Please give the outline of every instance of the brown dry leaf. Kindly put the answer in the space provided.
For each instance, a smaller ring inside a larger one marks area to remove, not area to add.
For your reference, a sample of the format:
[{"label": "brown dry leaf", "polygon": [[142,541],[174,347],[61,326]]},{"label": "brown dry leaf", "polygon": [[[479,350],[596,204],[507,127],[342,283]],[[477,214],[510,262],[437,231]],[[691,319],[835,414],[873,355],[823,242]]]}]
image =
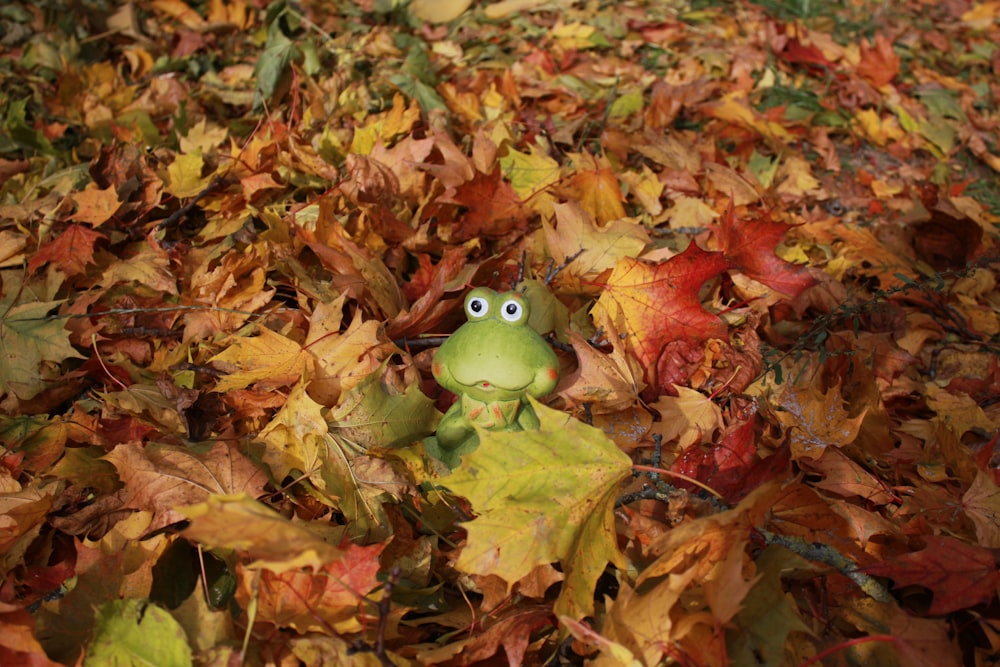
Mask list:
[{"label": "brown dry leaf", "polygon": [[851,406],[853,414],[849,413],[839,387],[833,387],[824,393],[814,384],[800,383],[787,386],[780,399],[781,411],[775,415],[788,431],[793,457],[797,459],[805,458],[818,459],[828,447],[842,447],[851,443],[856,439],[868,408],[858,410],[858,406]]},{"label": "brown dry leaf", "polygon": [[624,355],[617,348],[609,354],[601,353],[577,332],[568,331],[569,341],[577,355],[579,366],[575,372],[563,379],[563,387],[558,393],[572,406],[590,404],[594,413],[612,413],[624,410],[636,404],[639,392],[644,388],[641,369],[636,361]]},{"label": "brown dry leaf", "polygon": [[125,507],[154,513],[147,530],[153,531],[186,518],[177,508],[202,502],[214,494],[246,493],[255,496],[264,494],[267,477],[263,471],[227,443],[217,442],[210,447],[192,448],[153,443],[144,447],[136,443],[119,444],[103,458],[115,466],[128,494]]},{"label": "brown dry leaf", "polygon": [[995,549],[1000,548],[1000,489],[988,475],[980,470],[976,475],[975,480],[962,497],[962,506],[967,517],[973,522],[979,544],[985,547]]}]

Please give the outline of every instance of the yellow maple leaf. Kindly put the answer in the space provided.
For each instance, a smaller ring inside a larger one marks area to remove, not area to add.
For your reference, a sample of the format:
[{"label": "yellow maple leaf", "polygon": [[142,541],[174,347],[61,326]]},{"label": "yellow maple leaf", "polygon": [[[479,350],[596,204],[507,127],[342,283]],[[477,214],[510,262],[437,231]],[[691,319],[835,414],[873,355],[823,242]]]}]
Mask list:
[{"label": "yellow maple leaf", "polygon": [[662,421],[654,423],[652,432],[661,434],[667,443],[677,437],[679,447],[683,449],[702,441],[717,428],[723,425],[722,410],[710,398],[693,389],[675,385],[678,396],[661,396],[651,407],[660,413]]},{"label": "yellow maple leaf", "polygon": [[645,229],[631,219],[623,218],[599,227],[590,215],[576,203],[571,201],[564,204],[552,204],[556,225],[543,221],[547,245],[556,262],[562,262],[577,253],[581,253],[566,268],[576,275],[595,274],[614,266],[617,261],[625,257],[637,257],[650,241]]},{"label": "yellow maple leaf", "polygon": [[298,343],[261,325],[255,337],[236,337],[228,348],[210,360],[233,370],[218,381],[215,390],[220,393],[257,384],[259,388],[272,388],[294,385],[301,377],[310,375],[314,364],[312,356],[303,350]]},{"label": "yellow maple leaf", "polygon": [[198,152],[179,155],[168,167],[165,190],[173,196],[183,199],[195,196],[202,192],[211,180],[212,175],[201,176],[204,166],[203,156]]}]

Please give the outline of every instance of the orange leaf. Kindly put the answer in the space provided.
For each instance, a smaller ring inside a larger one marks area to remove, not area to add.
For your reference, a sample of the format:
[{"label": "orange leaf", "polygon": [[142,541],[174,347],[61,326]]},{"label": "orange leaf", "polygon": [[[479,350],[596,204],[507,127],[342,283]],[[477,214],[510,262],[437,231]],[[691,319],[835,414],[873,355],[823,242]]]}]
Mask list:
[{"label": "orange leaf", "polygon": [[566,183],[565,187],[559,188],[560,192],[567,192],[573,195],[584,209],[601,225],[625,217],[624,200],[616,174],[607,165],[599,168],[583,170],[572,176]]},{"label": "orange leaf", "polygon": [[857,73],[876,87],[881,87],[890,83],[899,72],[901,61],[898,55],[894,52],[892,43],[883,33],[876,33],[874,47],[869,46],[867,40],[862,41],[860,46],[861,54],[861,60],[856,69]]},{"label": "orange leaf", "polygon": [[93,263],[94,247],[97,240],[106,238],[104,235],[81,225],[70,225],[63,232],[40,248],[31,258],[28,263],[29,272],[33,272],[40,267],[48,262],[52,262],[61,268],[68,276],[72,276],[84,273],[86,265]]},{"label": "orange leaf", "polygon": [[236,566],[239,583],[236,599],[244,609],[255,598],[257,603],[257,620],[281,627],[291,627],[301,633],[320,632],[331,634],[343,634],[360,631],[363,627],[356,617],[364,610],[363,597],[378,586],[379,556],[385,545],[360,546],[348,544],[339,547],[339,557],[315,572],[291,571],[277,574],[269,570],[252,571],[241,565]]},{"label": "orange leaf", "polygon": [[797,459],[807,458],[818,459],[828,447],[839,447],[850,444],[856,439],[868,407],[863,408],[860,413],[852,415],[848,413],[839,387],[834,387],[825,393],[813,385],[789,385],[779,401],[784,411],[778,414],[779,421],[788,429],[793,457]]},{"label": "orange leaf", "polygon": [[72,216],[76,221],[89,223],[96,227],[101,225],[112,217],[121,205],[118,195],[114,186],[110,186],[104,189],[99,189],[95,187],[88,187],[84,190],[74,194],[73,198],[77,205],[77,212]]}]

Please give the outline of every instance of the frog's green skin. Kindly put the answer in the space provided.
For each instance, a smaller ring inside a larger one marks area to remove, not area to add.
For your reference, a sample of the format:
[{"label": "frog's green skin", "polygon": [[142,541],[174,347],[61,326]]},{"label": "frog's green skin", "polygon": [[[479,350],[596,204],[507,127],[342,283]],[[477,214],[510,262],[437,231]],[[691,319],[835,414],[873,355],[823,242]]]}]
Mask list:
[{"label": "frog's green skin", "polygon": [[529,305],[524,296],[516,292],[499,293],[483,287],[470,291],[465,300],[465,310],[468,320],[438,349],[432,364],[433,375],[440,385],[459,396],[438,424],[436,441],[427,449],[450,466],[456,465],[461,455],[475,449],[479,441],[474,425],[491,430],[514,431],[539,428],[539,421],[525,396],[540,397],[549,393],[556,387],[559,377],[559,360],[544,339],[528,325]]}]

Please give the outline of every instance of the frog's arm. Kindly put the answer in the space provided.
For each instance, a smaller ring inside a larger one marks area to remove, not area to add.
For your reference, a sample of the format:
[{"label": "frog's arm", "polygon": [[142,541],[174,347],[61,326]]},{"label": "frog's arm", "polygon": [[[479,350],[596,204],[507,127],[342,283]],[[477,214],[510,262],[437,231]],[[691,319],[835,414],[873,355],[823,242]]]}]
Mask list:
[{"label": "frog's arm", "polygon": [[461,401],[456,401],[448,410],[439,423],[437,429],[437,438],[442,448],[450,450],[459,446],[475,433],[474,429],[461,410]]},{"label": "frog's arm", "polygon": [[540,428],[540,422],[532,406],[526,400],[522,405],[517,417],[517,422],[523,430],[535,430]]}]

